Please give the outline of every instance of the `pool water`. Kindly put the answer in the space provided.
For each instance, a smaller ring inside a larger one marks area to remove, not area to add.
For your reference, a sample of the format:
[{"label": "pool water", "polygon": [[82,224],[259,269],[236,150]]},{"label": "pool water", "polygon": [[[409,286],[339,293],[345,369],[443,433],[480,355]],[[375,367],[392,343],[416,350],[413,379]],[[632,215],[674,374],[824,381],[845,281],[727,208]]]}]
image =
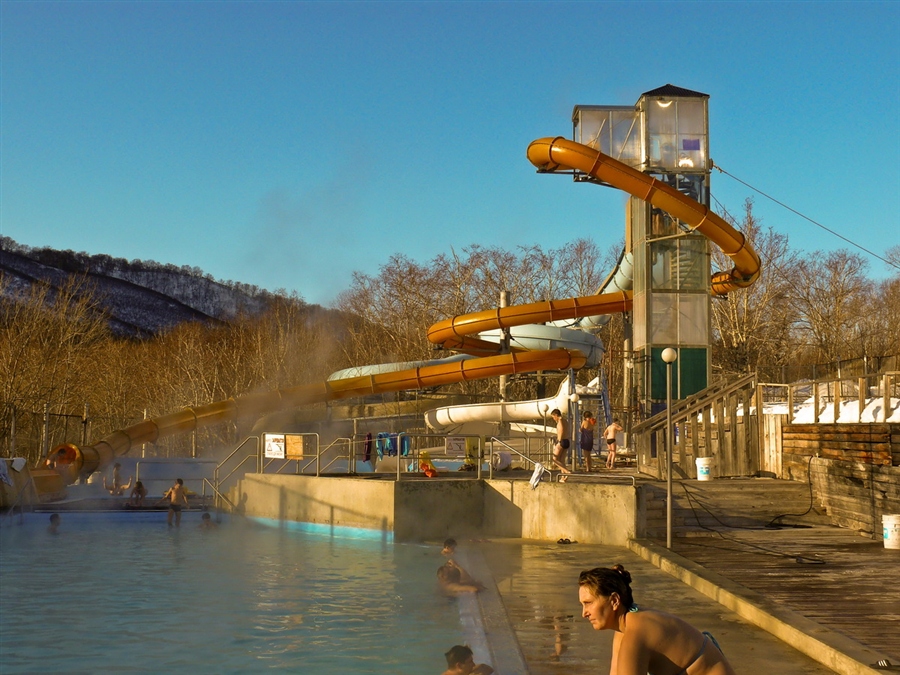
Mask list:
[{"label": "pool water", "polygon": [[235,518],[211,530],[201,530],[199,513],[185,513],[180,528],[167,529],[164,512],[152,513],[63,513],[59,535],[47,533],[48,514],[27,514],[23,526],[6,516],[0,534],[0,670],[5,674],[26,673],[158,672],[178,668],[187,672],[248,673],[264,671],[300,673],[438,673],[447,668],[442,654],[453,645],[465,642],[457,601],[436,594],[435,571],[442,561],[438,548],[392,543],[388,535],[357,530],[307,531]]}]

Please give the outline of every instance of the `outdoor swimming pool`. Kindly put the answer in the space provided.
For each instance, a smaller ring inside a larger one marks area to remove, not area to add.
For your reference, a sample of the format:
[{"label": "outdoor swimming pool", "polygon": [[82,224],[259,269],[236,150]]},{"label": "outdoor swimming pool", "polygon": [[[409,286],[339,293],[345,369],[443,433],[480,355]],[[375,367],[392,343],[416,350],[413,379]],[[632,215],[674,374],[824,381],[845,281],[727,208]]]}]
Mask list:
[{"label": "outdoor swimming pool", "polygon": [[246,673],[264,671],[303,673],[438,673],[447,667],[442,655],[451,645],[467,642],[457,602],[437,595],[434,570],[443,562],[437,547],[391,543],[389,536],[359,530],[309,531],[237,519],[208,531],[200,530],[200,513],[186,513],[180,529],[165,527],[165,512],[148,513],[63,513],[59,535],[47,533],[48,514],[27,514],[23,526],[5,516],[0,533],[0,669],[4,674],[31,673],[162,672],[177,668],[187,672]]}]

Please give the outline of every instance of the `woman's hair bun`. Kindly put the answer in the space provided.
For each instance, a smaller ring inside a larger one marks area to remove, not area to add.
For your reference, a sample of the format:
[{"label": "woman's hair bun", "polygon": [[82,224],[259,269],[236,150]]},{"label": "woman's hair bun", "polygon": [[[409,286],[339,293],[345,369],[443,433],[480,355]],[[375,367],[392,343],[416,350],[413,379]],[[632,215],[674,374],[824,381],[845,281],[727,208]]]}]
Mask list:
[{"label": "woman's hair bun", "polygon": [[615,564],[612,569],[619,573],[623,578],[626,584],[631,584],[632,578],[629,572],[620,564]]}]

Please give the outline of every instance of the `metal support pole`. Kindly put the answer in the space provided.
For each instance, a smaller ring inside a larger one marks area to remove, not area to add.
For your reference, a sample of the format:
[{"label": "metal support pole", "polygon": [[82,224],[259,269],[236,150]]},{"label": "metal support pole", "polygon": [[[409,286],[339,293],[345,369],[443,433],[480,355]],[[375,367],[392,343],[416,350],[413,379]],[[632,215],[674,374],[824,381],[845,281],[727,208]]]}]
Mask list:
[{"label": "metal support pole", "polygon": [[[500,350],[500,354],[508,354],[510,350],[511,337],[509,328],[503,328],[501,333]],[[508,401],[508,376],[504,374],[499,377],[499,398],[500,402],[504,403]],[[499,429],[501,437],[508,437],[510,432],[510,424],[504,420],[504,416],[502,413],[499,423]],[[507,307],[509,302],[509,291],[500,291],[499,306],[501,309]]]},{"label": "metal support pole", "polygon": [[[547,414],[549,407],[545,402],[541,407],[542,414],[543,418],[543,443],[542,452],[548,449],[547,442]],[[548,456],[545,460],[549,463],[550,457]],[[552,456],[552,449],[550,452],[550,456]]]},{"label": "metal support pole", "polygon": [[9,453],[9,457],[12,458],[16,456],[16,413],[17,413],[15,405],[10,404],[10,415],[11,413],[10,428]]},{"label": "metal support pole", "polygon": [[85,403],[84,406],[82,421],[82,433],[81,440],[82,446],[86,446],[88,441],[89,410],[89,403]]},{"label": "metal support pole", "polygon": [[672,458],[673,450],[672,435],[672,365],[677,358],[677,352],[671,348],[666,348],[661,355],[666,365],[666,395],[667,399],[666,418],[666,463],[667,469],[666,473],[667,491],[667,526],[666,530],[667,548],[671,550],[672,546],[673,495],[672,478],[673,463]]},{"label": "metal support pole", "polygon": [[42,455],[45,458],[49,456],[50,432],[50,403],[44,403],[43,424]]}]

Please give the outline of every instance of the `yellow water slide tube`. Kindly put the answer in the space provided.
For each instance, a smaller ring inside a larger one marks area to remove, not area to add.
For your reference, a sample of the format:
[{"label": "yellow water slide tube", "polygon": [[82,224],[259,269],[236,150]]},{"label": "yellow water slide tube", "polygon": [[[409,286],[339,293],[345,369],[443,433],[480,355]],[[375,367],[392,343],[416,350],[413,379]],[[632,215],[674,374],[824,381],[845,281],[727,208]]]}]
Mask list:
[{"label": "yellow water slide tube", "polygon": [[[477,355],[493,355],[461,361],[329,381],[238,397],[153,418],[112,433],[94,444],[80,448],[73,446],[72,474],[84,476],[104,468],[117,457],[140,445],[214,424],[314,403],[403,390],[428,388],[461,382],[536,371],[578,369],[584,366],[585,358],[580,352],[563,349],[532,351],[515,350],[509,354],[497,354],[500,345],[473,336],[479,332],[626,311],[631,308],[631,292],[620,292],[533,303],[461,315],[437,323],[428,330],[428,340],[442,348]],[[660,182],[586,146],[559,138],[535,140],[528,148],[528,159],[543,171],[576,169],[647,201],[700,231],[723,249],[735,262],[735,270],[713,276],[714,293],[725,293],[732,289],[750,285],[759,274],[759,259],[742,235],[705,207]]]},{"label": "yellow water slide tube", "polygon": [[760,258],[743,235],[706,206],[699,203],[666,184],[588,146],[561,137],[537,139],[528,146],[527,157],[539,170],[548,172],[577,170],[626,192],[663,210],[704,235],[721,248],[735,265],[730,272],[718,272],[712,276],[712,293],[722,296],[733,290],[750,286],[757,280],[760,270]]}]

